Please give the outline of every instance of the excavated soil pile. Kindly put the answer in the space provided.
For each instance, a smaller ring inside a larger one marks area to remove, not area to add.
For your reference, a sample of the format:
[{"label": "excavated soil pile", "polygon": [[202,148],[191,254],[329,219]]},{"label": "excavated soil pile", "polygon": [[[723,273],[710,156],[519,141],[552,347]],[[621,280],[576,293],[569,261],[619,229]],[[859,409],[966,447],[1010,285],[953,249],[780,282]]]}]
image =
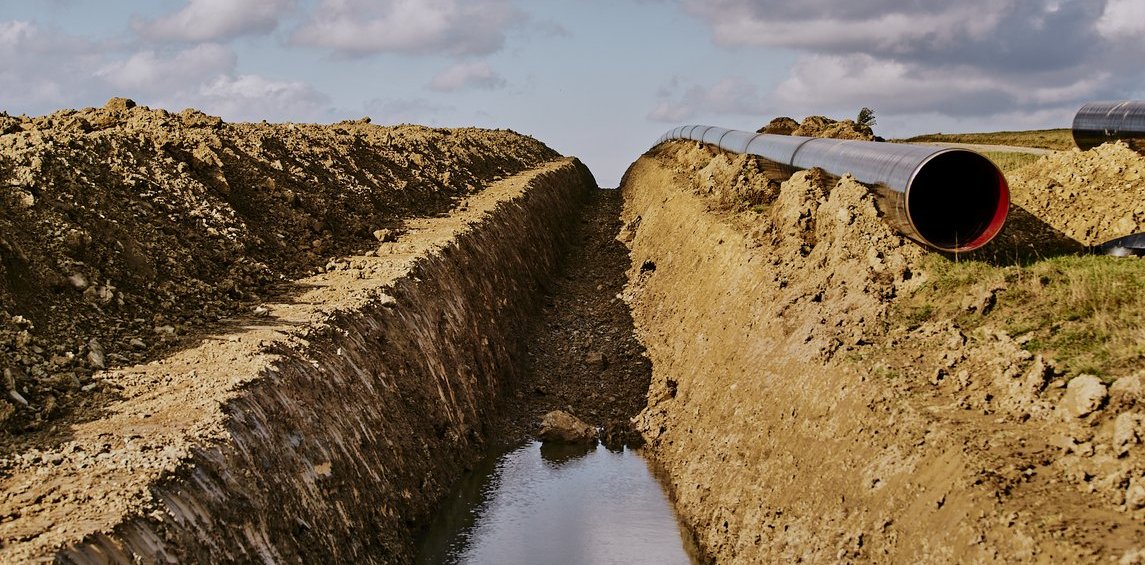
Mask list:
[{"label": "excavated soil pile", "polygon": [[808,116],[800,123],[789,117],[779,117],[774,119],[765,126],[759,129],[757,133],[827,138],[866,140],[875,140],[876,138],[870,126],[858,124],[852,120],[846,119],[839,121],[821,116]]},{"label": "excavated soil pile", "polygon": [[1065,151],[1046,156],[1007,175],[1013,191],[1013,201],[1067,236],[1087,245],[1094,245],[1122,236],[1145,231],[1145,157],[1121,143],[1108,143],[1088,151]]},{"label": "excavated soil pile", "polygon": [[[721,562],[863,561],[922,562],[1140,560],[1145,532],[1145,457],[1140,374],[1122,373],[1101,379],[1067,375],[1050,360],[1028,350],[1029,344],[987,323],[966,330],[956,318],[913,322],[898,315],[897,304],[938,280],[930,253],[887,228],[869,190],[848,177],[835,181],[812,169],[779,184],[767,177],[755,157],[730,155],[691,143],[668,142],[634,163],[623,180],[625,232],[633,256],[625,297],[654,367],[648,405],[636,422],[667,477],[679,513],[707,555]],[[985,296],[945,293],[938,300],[966,305],[966,316],[981,316],[1010,297],[990,288]]]},{"label": "excavated soil pile", "polygon": [[201,330],[237,315],[264,314],[258,303],[274,293],[276,283],[326,269],[331,258],[393,240],[405,230],[405,219],[445,213],[491,183],[555,158],[557,154],[535,140],[507,131],[372,126],[365,120],[327,126],[287,124],[230,124],[191,109],[176,114],[137,106],[126,99],[112,99],[104,109],[69,110],[35,118],[0,115],[0,366],[3,370],[0,428],[4,445],[27,441],[32,431],[50,431],[70,418],[92,418],[117,394],[90,379],[94,371],[149,360],[192,341]]}]

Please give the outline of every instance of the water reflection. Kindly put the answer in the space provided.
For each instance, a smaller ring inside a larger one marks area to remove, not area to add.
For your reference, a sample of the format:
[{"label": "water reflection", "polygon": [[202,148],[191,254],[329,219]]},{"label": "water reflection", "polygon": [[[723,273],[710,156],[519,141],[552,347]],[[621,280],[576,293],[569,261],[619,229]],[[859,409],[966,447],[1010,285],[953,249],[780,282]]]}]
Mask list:
[{"label": "water reflection", "polygon": [[417,563],[432,564],[569,564],[624,563],[687,564],[695,562],[686,550],[681,533],[667,499],[642,457],[630,450],[610,451],[602,447],[543,445],[536,441],[490,458],[462,483],[456,496],[421,540]]}]

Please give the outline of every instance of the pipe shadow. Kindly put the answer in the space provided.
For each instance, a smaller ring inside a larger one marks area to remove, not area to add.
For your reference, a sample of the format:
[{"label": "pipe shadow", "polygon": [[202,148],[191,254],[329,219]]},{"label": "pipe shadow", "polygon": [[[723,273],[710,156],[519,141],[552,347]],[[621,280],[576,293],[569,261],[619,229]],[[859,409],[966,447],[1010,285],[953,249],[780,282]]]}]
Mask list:
[{"label": "pipe shadow", "polygon": [[1011,203],[1005,227],[990,243],[977,250],[968,253],[946,254],[950,258],[964,259],[984,262],[996,266],[1025,266],[1041,260],[1058,256],[1083,254],[1090,252],[1088,247],[1055,228],[1019,205]]}]

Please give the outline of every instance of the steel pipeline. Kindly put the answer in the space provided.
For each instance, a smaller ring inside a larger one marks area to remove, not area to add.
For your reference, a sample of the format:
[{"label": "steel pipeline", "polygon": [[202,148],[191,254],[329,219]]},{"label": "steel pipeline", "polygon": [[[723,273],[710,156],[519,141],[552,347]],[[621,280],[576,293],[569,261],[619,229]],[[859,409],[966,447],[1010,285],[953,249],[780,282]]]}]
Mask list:
[{"label": "steel pipeline", "polygon": [[860,182],[874,187],[886,222],[901,233],[921,243],[946,252],[964,252],[983,247],[1002,230],[1009,208],[1009,190],[1004,175],[991,161],[979,154],[969,150],[916,145],[764,134],[700,125],[689,125],[673,129],[660,138],[657,144],[672,140],[692,140],[715,145],[726,151],[759,156],[777,165],[788,173],[817,166],[832,176],[852,175]]},{"label": "steel pipeline", "polygon": [[1072,126],[1072,133],[1075,143],[1080,149],[1087,150],[1109,141],[1122,140],[1137,152],[1145,154],[1145,101],[1117,101],[1113,102],[1094,102],[1085,104],[1075,115]]}]

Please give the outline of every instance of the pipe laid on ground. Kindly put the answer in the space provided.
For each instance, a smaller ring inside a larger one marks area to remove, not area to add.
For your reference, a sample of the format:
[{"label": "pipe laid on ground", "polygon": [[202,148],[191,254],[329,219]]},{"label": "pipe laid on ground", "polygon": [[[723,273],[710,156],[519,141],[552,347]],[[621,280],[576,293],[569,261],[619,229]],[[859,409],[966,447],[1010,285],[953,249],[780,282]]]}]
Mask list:
[{"label": "pipe laid on ground", "polygon": [[1145,101],[1114,101],[1112,102],[1093,102],[1085,104],[1075,115],[1072,126],[1072,134],[1076,145],[1084,151],[1110,141],[1122,140],[1137,152],[1145,154]]},{"label": "pipe laid on ground", "polygon": [[716,145],[727,151],[758,156],[778,165],[788,172],[817,167],[834,176],[851,174],[860,182],[875,187],[885,221],[901,233],[921,243],[945,252],[966,252],[982,247],[994,238],[1003,227],[1009,209],[1009,190],[1004,175],[991,161],[979,154],[969,150],[916,145],[764,134],[700,125],[689,125],[673,129],[659,139],[657,145],[665,141],[687,139]]}]

